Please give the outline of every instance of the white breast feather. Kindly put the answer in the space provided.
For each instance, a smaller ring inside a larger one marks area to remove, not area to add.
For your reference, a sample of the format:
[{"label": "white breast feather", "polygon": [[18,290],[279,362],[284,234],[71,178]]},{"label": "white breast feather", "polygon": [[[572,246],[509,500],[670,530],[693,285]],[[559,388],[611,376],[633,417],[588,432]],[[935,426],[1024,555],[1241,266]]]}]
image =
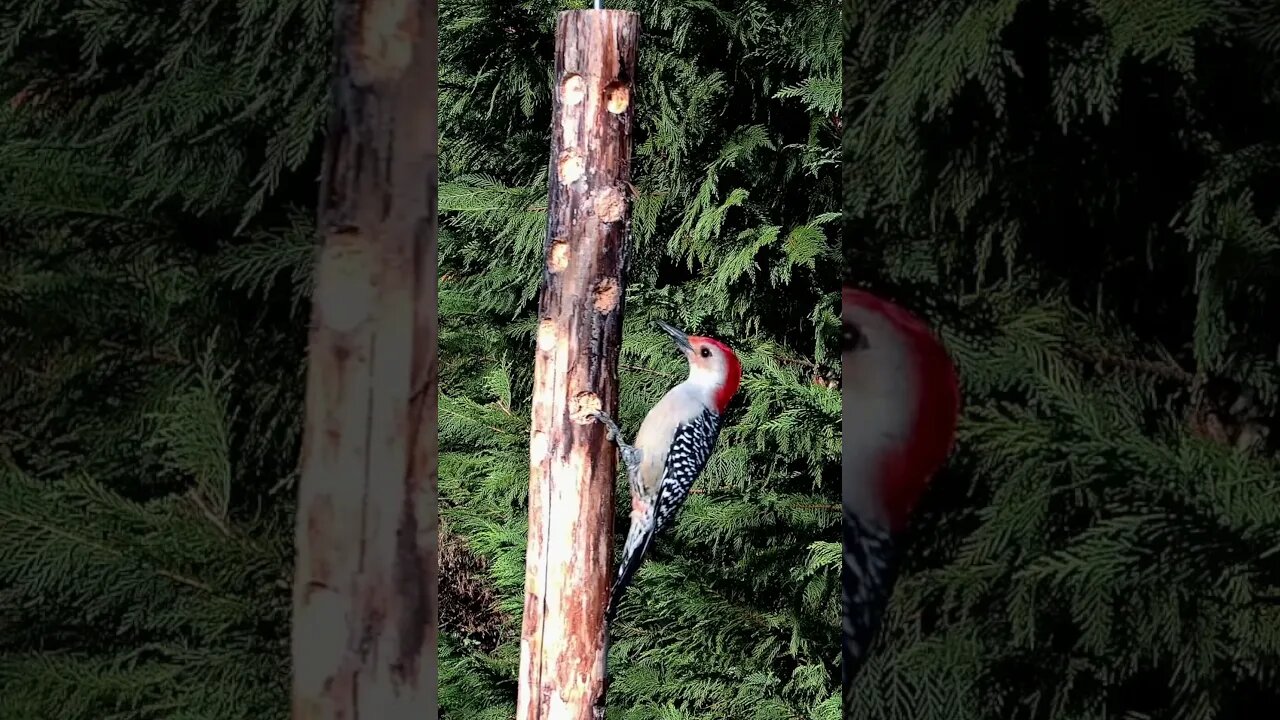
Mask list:
[{"label": "white breast feather", "polygon": [[842,363],[842,397],[843,401],[842,450],[843,501],[865,521],[882,525],[886,522],[885,511],[877,487],[876,466],[884,453],[906,441],[910,431],[915,403],[915,392],[908,348],[895,328],[883,316],[855,307],[848,315],[859,327],[867,342],[867,347],[846,354]]}]

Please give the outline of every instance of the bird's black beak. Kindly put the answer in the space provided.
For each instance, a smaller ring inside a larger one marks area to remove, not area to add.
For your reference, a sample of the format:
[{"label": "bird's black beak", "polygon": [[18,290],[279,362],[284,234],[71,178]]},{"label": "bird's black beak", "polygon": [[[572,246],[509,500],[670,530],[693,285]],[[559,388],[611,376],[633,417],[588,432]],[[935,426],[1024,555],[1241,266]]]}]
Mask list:
[{"label": "bird's black beak", "polygon": [[662,330],[671,336],[676,344],[682,351],[687,353],[692,351],[692,347],[686,333],[660,320],[656,322]]}]

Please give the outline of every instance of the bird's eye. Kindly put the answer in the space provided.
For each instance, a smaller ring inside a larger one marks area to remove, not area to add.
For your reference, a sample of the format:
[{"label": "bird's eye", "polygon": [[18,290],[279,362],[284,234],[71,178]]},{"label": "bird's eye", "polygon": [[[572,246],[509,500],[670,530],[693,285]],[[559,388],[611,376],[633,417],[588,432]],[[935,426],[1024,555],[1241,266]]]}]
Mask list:
[{"label": "bird's eye", "polygon": [[859,327],[850,321],[843,324],[842,339],[842,351],[847,352],[855,350],[865,346],[865,342]]},{"label": "bird's eye", "polygon": [[702,357],[706,358],[710,357],[712,353],[710,349],[704,347],[701,349],[700,354]]}]

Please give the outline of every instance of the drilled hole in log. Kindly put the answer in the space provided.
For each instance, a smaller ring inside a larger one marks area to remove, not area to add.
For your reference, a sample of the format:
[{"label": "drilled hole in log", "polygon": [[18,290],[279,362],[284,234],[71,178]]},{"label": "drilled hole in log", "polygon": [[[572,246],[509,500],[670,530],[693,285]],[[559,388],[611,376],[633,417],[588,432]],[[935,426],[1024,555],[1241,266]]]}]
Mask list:
[{"label": "drilled hole in log", "polygon": [[616,188],[610,187],[604,189],[597,194],[594,200],[594,210],[598,218],[603,222],[609,223],[616,222],[622,218],[624,207],[624,198],[622,192]]},{"label": "drilled hole in log", "polygon": [[570,253],[568,243],[562,239],[556,239],[552,244],[549,252],[548,265],[549,270],[554,273],[564,270],[568,265]]},{"label": "drilled hole in log", "polygon": [[594,421],[593,414],[602,410],[602,402],[596,394],[591,392],[580,392],[571,399],[570,406],[570,416],[572,421],[578,424],[585,424]]},{"label": "drilled hole in log", "polygon": [[618,282],[613,278],[604,278],[598,282],[593,290],[593,304],[597,311],[603,314],[613,311],[617,307],[620,293]]},{"label": "drilled hole in log", "polygon": [[413,39],[419,21],[415,4],[404,0],[393,0],[389,2],[362,3],[363,11],[360,17],[360,38],[358,49],[364,71],[370,79],[385,79],[397,76],[410,64],[413,52]]},{"label": "drilled hole in log", "polygon": [[539,349],[545,352],[550,352],[554,350],[557,344],[557,336],[556,327],[554,321],[549,319],[545,319],[540,322],[537,336],[537,345]]},{"label": "drilled hole in log", "polygon": [[582,102],[585,97],[586,91],[586,85],[584,79],[579,74],[571,74],[566,76],[562,84],[562,103],[566,106],[576,105]]},{"label": "drilled hole in log", "polygon": [[580,154],[573,150],[566,150],[561,155],[558,163],[559,175],[560,179],[563,184],[570,184],[582,178],[585,173],[585,160]]},{"label": "drilled hole in log", "polygon": [[604,92],[608,111],[614,114],[620,114],[626,111],[630,103],[630,96],[629,87],[625,84],[619,81],[615,81],[608,84],[605,88]]}]

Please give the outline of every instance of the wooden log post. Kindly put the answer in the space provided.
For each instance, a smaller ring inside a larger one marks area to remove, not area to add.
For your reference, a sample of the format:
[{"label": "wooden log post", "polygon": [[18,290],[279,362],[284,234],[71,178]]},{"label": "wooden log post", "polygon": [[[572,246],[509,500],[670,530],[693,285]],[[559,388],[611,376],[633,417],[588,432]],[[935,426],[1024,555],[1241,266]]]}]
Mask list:
[{"label": "wooden log post", "polygon": [[630,172],[632,109],[639,17],[634,13],[609,9],[561,12],[556,26],[555,87],[553,96],[547,240],[536,343],[530,450],[530,498],[526,577],[517,720],[586,720],[603,714],[605,652],[604,614],[609,592],[613,535],[613,491],[617,455],[602,426],[590,414],[601,409],[616,415],[618,354],[620,347],[627,243],[630,219]]},{"label": "wooden log post", "polygon": [[297,523],[294,591],[292,717],[296,720],[426,720],[437,717],[437,324],[436,320],[437,138],[437,4],[435,0],[337,0],[335,18],[336,72],[319,207],[320,252],[313,303]]}]

